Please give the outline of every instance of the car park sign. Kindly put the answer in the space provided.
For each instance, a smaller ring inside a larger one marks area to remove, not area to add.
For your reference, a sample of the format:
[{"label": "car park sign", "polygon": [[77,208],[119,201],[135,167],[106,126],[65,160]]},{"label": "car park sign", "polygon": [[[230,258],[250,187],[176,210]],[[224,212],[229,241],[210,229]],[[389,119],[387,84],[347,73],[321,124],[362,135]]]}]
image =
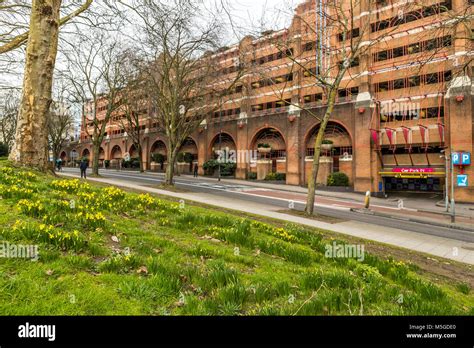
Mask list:
[{"label": "car park sign", "polygon": [[459,174],[461,175],[457,175],[457,186],[460,187],[467,187],[468,185],[468,175],[464,174]]},{"label": "car park sign", "polygon": [[452,156],[453,165],[460,166],[467,166],[471,165],[471,153],[469,152],[454,152],[453,151]]},{"label": "car park sign", "polygon": [[462,153],[461,154],[461,165],[467,166],[471,164],[471,154],[468,152],[464,152]]}]

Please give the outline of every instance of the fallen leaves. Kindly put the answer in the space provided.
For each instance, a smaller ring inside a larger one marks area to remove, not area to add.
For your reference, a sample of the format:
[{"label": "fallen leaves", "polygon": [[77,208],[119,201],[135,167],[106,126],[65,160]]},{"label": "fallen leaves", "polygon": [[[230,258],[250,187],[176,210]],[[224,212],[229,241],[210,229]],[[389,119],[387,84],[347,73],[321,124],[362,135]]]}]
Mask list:
[{"label": "fallen leaves", "polygon": [[141,266],[136,272],[139,274],[143,274],[147,275],[148,274],[148,270],[146,266]]}]

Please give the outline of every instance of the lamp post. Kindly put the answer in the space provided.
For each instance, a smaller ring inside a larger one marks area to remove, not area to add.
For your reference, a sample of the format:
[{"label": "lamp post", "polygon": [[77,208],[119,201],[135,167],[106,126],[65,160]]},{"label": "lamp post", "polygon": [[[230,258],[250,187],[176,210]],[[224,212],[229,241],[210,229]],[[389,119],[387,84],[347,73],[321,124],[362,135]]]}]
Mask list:
[{"label": "lamp post", "polygon": [[439,157],[445,159],[445,183],[444,187],[445,205],[446,212],[449,212],[449,157],[446,155],[445,150],[440,151],[443,155]]},{"label": "lamp post", "polygon": [[222,151],[222,111],[219,111],[219,125],[220,129],[219,136],[219,146],[218,165],[218,180],[220,183],[221,179],[221,169]]},{"label": "lamp post", "polygon": [[451,166],[450,164],[451,176],[451,222],[454,223],[455,221],[455,208],[454,189],[454,162],[452,158],[452,153],[451,155],[451,160],[450,158]]}]

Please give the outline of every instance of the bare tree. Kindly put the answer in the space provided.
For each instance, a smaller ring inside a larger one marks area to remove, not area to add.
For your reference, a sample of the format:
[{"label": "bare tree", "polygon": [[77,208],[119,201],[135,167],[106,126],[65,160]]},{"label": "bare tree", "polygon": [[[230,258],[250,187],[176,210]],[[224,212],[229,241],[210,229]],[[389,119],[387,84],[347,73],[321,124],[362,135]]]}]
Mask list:
[{"label": "bare tree", "polygon": [[20,106],[20,96],[18,91],[12,89],[5,92],[1,94],[0,101],[0,136],[3,143],[7,145],[9,152],[13,145],[15,134],[18,111]]},{"label": "bare tree", "polygon": [[62,99],[57,101],[53,101],[51,105],[48,121],[48,131],[49,147],[53,154],[54,161],[59,159],[61,150],[64,144],[73,134],[73,129],[75,121],[72,113],[68,105]]},{"label": "bare tree", "polygon": [[146,89],[145,84],[146,80],[138,68],[139,60],[130,51],[125,54],[126,60],[122,66],[122,72],[124,76],[126,87],[120,92],[121,104],[121,114],[118,122],[121,128],[125,130],[138,154],[140,167],[140,172],[144,172],[142,137],[144,132],[143,127],[149,111],[149,99],[146,93]]},{"label": "bare tree", "polygon": [[[116,111],[120,109],[122,102],[120,92],[125,85],[125,80],[121,70],[121,67],[125,60],[125,55],[122,50],[120,42],[109,38],[104,32],[99,31],[88,38],[80,36],[76,42],[71,41],[69,50],[64,52],[67,61],[66,68],[61,74],[62,78],[66,81],[70,91],[70,95],[74,102],[79,103],[82,107],[82,123],[85,132],[92,142],[92,154],[93,158],[92,169],[94,175],[99,175],[99,159],[100,147],[104,139],[107,125]],[[99,114],[100,106],[106,110],[103,114]]]},{"label": "bare tree", "polygon": [[223,97],[232,89],[242,76],[244,69],[239,60],[235,62],[235,75],[227,81],[218,81],[220,67],[213,61],[211,52],[220,47],[219,37],[223,29],[223,24],[218,9],[213,14],[205,13],[199,1],[174,0],[172,1],[138,1],[128,7],[139,17],[139,28],[144,37],[143,55],[148,58],[141,65],[142,74],[146,77],[146,92],[150,98],[153,112],[151,116],[168,140],[167,153],[168,163],[165,184],[173,185],[174,167],[178,153],[183,143],[209,115],[222,106]]}]

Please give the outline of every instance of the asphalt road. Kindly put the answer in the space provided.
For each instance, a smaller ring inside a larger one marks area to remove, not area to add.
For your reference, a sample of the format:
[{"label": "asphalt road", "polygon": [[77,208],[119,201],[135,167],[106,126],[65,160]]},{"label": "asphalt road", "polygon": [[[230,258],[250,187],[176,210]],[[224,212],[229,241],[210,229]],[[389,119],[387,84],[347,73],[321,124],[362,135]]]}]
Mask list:
[{"label": "asphalt road", "polygon": [[[474,243],[474,232],[444,227],[436,226],[424,223],[410,221],[397,218],[369,215],[351,211],[345,208],[338,207],[337,204],[320,206],[316,202],[315,209],[316,213],[340,219],[357,221],[381,226],[405,230],[467,242]],[[257,188],[250,186],[246,186],[244,182],[240,185],[219,182],[215,178],[215,182],[205,181],[188,178],[183,178],[178,176],[174,178],[176,187],[185,189],[191,192],[199,192],[255,202],[284,209],[288,209],[290,200],[246,193],[246,190],[254,190]],[[101,170],[100,174],[103,178],[107,178],[130,182],[136,184],[145,186],[162,184],[164,180],[162,175],[129,171]],[[303,211],[305,205],[303,202],[293,201],[294,209]],[[73,168],[63,168],[63,172],[71,174],[77,174],[79,177],[79,169]]]}]

